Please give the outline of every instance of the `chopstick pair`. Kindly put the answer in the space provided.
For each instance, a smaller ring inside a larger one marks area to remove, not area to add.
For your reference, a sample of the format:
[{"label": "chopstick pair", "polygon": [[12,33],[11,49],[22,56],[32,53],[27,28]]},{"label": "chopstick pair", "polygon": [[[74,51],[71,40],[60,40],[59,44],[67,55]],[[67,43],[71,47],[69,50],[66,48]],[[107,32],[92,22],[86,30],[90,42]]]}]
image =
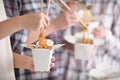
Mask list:
[{"label": "chopstick pair", "polygon": [[[83,27],[82,26],[83,30],[86,30],[83,32],[83,41],[84,43],[89,42],[87,39],[89,39],[89,34],[87,33],[87,36],[85,34],[87,30],[87,25],[82,20],[80,17],[79,22],[83,25]],[[72,12],[71,8],[63,0],[60,0],[62,4],[63,4],[69,11]],[[86,38],[87,37],[87,38]]]},{"label": "chopstick pair", "polygon": [[[47,7],[48,5],[47,9],[46,14],[48,16],[49,11],[50,7],[51,0],[48,0],[48,1]],[[41,1],[41,10],[39,11],[43,12],[43,0],[39,0]],[[41,32],[42,30],[42,33],[44,29],[40,29]],[[42,26],[40,27],[42,28]]]},{"label": "chopstick pair", "polygon": [[[62,0],[60,0],[61,3],[71,12],[72,12],[71,8]],[[79,18],[79,23],[83,25],[84,27],[81,28],[85,29],[87,28],[87,25],[83,22],[81,18]],[[60,7],[54,0],[50,0],[62,11],[65,12],[65,10]]]},{"label": "chopstick pair", "polygon": [[[50,4],[51,0],[48,0],[48,4],[46,5],[48,5],[46,14],[47,16],[49,12]],[[41,12],[43,12],[43,0],[39,0],[41,1]]]}]

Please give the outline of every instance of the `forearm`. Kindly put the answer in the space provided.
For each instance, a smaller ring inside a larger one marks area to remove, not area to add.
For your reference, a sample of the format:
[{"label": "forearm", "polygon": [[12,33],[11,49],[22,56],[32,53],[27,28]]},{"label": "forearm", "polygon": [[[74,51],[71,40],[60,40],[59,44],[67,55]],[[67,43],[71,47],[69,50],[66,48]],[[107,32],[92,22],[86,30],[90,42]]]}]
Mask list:
[{"label": "forearm", "polygon": [[[21,68],[26,69],[30,69],[29,63],[31,59],[31,57],[23,55],[21,55],[17,53],[14,53],[13,51],[13,56],[14,64],[14,68]],[[32,60],[31,63],[32,65]]]},{"label": "forearm", "polygon": [[1,39],[9,35],[10,35],[15,32],[23,28],[19,26],[21,25],[17,23],[19,23],[19,18],[21,17],[16,17],[14,18],[13,18],[6,20],[2,22],[0,22],[0,26],[1,30],[0,28],[1,35],[0,33],[0,39]]}]

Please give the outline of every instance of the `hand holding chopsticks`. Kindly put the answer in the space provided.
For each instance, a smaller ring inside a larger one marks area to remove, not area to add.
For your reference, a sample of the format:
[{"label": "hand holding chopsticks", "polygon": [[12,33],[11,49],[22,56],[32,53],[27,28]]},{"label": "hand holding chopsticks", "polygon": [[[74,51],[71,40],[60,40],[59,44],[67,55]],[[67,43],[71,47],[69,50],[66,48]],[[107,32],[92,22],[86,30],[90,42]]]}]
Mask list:
[{"label": "hand holding chopsticks", "polygon": [[[47,45],[46,39],[44,33],[45,29],[44,31],[45,27],[47,27],[49,24],[50,20],[48,17],[49,10],[50,6],[50,2],[52,1],[49,0],[48,2],[48,6],[47,10],[46,15],[42,16],[43,18],[43,22],[41,22],[40,33],[38,39],[38,46],[37,44],[38,48],[42,48],[49,49],[51,48]],[[41,12],[43,12],[43,0],[41,0]],[[47,25],[42,25],[42,24],[46,24]],[[47,20],[49,19],[49,21]]]},{"label": "hand holding chopsticks", "polygon": [[[44,28],[42,29],[40,29],[40,31],[43,30],[42,32],[45,30],[43,29],[45,28],[49,25],[50,19],[49,20],[48,16],[50,5],[51,0],[48,0],[48,5],[47,3],[48,7],[46,13],[46,15],[42,13],[43,11],[43,0],[41,0],[41,10],[40,10],[43,15],[42,18],[43,18],[43,22],[41,22],[41,26],[39,27]],[[43,24],[45,25],[42,25]]]},{"label": "hand holding chopsticks", "polygon": [[[79,19],[78,20],[81,25],[82,23],[83,28],[82,26],[83,30],[87,30],[87,26],[79,16],[78,15]],[[62,0],[59,1],[65,6],[65,7],[68,11],[72,12],[71,8]],[[65,10],[60,7],[54,0],[51,1],[62,11],[65,12]]]}]

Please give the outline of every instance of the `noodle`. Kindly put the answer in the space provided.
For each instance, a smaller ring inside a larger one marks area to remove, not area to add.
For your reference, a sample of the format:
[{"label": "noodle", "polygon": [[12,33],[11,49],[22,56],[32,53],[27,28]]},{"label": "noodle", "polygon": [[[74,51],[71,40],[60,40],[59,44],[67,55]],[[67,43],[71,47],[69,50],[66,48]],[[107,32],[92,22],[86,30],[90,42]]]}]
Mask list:
[{"label": "noodle", "polygon": [[[38,40],[38,44],[37,47],[40,48],[51,49],[51,47],[47,45],[47,43],[44,33],[44,29],[42,28],[41,27],[40,32]],[[47,16],[49,11],[50,6],[50,2],[52,1],[49,0],[48,4],[47,13],[46,12]],[[41,12],[43,12],[43,0],[41,0]]]},{"label": "noodle", "polygon": [[39,48],[51,49],[51,47],[47,45],[46,39],[44,33],[44,31],[40,31],[38,42],[38,48]]},{"label": "noodle", "polygon": [[[88,27],[84,26],[82,27],[84,27],[83,30],[83,35],[81,43],[88,44],[93,44],[93,42],[89,37]],[[88,25],[88,24],[91,20],[91,9],[90,11],[91,7],[92,6],[85,6],[84,10],[84,14],[83,19],[84,23]]]}]

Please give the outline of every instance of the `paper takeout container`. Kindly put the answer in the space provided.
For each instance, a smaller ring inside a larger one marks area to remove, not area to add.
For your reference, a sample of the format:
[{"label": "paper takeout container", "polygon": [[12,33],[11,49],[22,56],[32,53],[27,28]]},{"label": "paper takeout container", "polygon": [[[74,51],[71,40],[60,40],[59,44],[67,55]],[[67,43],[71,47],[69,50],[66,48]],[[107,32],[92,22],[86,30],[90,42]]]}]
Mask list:
[{"label": "paper takeout container", "polygon": [[88,44],[84,44],[76,43],[74,46],[74,55],[76,59],[86,60],[90,59],[92,52],[92,51],[94,47],[93,45]]},{"label": "paper takeout container", "polygon": [[48,71],[50,69],[50,65],[52,56],[53,50],[57,49],[64,45],[65,44],[56,44],[55,46],[54,44],[51,50],[47,49],[41,49],[43,48],[37,49],[32,49],[33,58],[34,62],[34,65],[35,71]]},{"label": "paper takeout container", "polygon": [[83,36],[81,32],[77,32],[79,33],[75,33],[75,35],[64,35],[64,39],[68,42],[72,44],[74,44],[74,55],[76,59],[87,60],[93,55],[92,52],[93,54],[96,50],[96,46],[100,46],[100,45],[104,44],[104,40],[99,39],[95,39],[93,35],[91,34],[89,34],[89,39],[93,40],[93,44],[86,44],[80,43],[76,43],[76,41],[82,39],[82,35]]},{"label": "paper takeout container", "polygon": [[33,60],[34,62],[34,67],[35,71],[48,71],[50,68],[50,64],[52,55],[52,51],[47,49],[32,49]]},{"label": "paper takeout container", "polygon": [[[86,60],[90,59],[94,46],[93,44],[88,44],[80,43],[76,43],[76,41],[82,39],[82,35],[83,37],[82,33],[76,33],[75,35],[75,39],[74,50],[74,54],[76,59]],[[93,35],[89,35],[89,39],[93,40]],[[86,35],[87,35],[87,34],[86,33]]]},{"label": "paper takeout container", "polygon": [[[59,48],[65,44],[55,44],[57,45],[52,45],[52,49],[51,50],[42,48],[34,48],[32,49],[31,47],[33,57],[34,65],[35,72],[36,71],[48,71],[50,68],[51,59],[53,51],[54,50]],[[46,42],[49,43],[48,46],[50,44],[51,46],[51,41],[53,44],[53,41],[52,40],[46,40],[50,42]],[[31,48],[29,47],[25,44],[22,44],[22,46],[26,47]]]}]

